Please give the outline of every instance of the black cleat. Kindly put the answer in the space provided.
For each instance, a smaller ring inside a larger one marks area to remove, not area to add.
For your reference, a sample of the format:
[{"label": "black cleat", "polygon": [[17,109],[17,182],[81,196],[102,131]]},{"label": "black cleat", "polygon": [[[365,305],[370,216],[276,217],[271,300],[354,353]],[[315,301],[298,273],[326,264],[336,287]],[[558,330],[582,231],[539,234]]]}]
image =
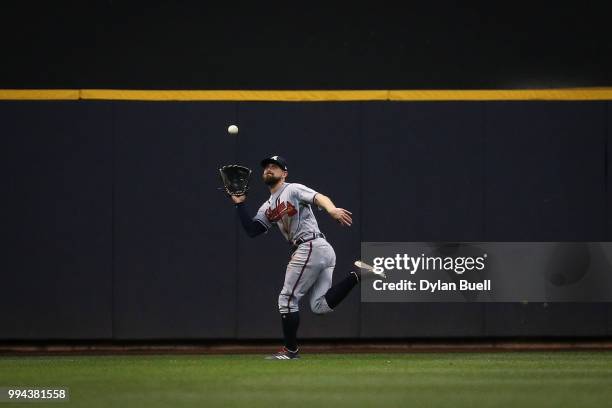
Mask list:
[{"label": "black cleat", "polygon": [[266,360],[285,360],[298,359],[300,358],[299,353],[299,349],[294,352],[293,352],[289,350],[285,347],[283,347],[280,351],[275,354],[268,356],[265,357]]}]

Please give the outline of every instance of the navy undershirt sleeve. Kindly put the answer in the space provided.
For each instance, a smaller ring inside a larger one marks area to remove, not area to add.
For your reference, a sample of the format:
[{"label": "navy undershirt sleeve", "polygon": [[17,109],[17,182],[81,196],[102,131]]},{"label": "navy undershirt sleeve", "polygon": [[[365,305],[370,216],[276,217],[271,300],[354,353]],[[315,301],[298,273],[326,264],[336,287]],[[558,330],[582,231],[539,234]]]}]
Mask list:
[{"label": "navy undershirt sleeve", "polygon": [[261,223],[252,219],[252,218],[248,213],[246,206],[243,201],[243,203],[236,204],[237,212],[243,227],[249,237],[253,238],[263,233],[267,230],[265,226]]}]

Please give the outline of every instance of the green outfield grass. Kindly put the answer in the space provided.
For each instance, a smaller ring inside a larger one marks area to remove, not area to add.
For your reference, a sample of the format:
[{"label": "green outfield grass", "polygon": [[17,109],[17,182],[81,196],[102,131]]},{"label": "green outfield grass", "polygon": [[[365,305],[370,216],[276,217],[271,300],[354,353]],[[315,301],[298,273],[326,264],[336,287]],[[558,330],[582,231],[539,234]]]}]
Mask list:
[{"label": "green outfield grass", "polygon": [[[325,354],[305,355],[300,361],[264,361],[259,355],[153,355],[131,356],[0,357],[0,386],[66,386],[70,388],[71,402],[63,404],[73,407],[159,407],[163,406],[182,407],[251,407],[286,408],[307,407],[311,408],[368,406],[419,407],[603,407],[612,405],[612,352],[515,352],[511,353],[429,353],[407,354]],[[48,404],[0,403],[0,408],[7,406],[39,406]]]}]

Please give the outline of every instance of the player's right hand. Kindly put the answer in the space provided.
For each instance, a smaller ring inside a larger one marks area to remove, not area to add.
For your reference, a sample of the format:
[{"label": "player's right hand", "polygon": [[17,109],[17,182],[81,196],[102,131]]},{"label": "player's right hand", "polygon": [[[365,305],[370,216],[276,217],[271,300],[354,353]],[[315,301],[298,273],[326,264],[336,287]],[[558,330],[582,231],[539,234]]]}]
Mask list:
[{"label": "player's right hand", "polygon": [[352,213],[349,211],[342,208],[336,208],[330,212],[330,215],[343,226],[351,226],[352,224],[352,216],[351,218]]},{"label": "player's right hand", "polygon": [[231,197],[232,201],[236,204],[244,202],[246,198],[246,195],[237,196],[233,195],[229,196]]}]

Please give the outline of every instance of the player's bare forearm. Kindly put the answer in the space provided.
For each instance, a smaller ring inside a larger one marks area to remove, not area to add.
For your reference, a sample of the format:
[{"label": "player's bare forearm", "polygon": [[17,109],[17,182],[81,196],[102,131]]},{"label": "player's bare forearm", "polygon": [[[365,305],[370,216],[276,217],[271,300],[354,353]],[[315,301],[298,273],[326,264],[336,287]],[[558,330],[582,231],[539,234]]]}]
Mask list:
[{"label": "player's bare forearm", "polygon": [[352,224],[351,212],[347,210],[340,208],[336,207],[329,197],[319,193],[317,193],[314,199],[315,204],[320,207],[325,209],[330,215],[334,219],[344,226],[351,226]]},{"label": "player's bare forearm", "polygon": [[324,209],[329,213],[331,214],[331,213],[336,207],[329,197],[326,196],[320,193],[317,193],[314,200],[315,204],[320,207]]}]

